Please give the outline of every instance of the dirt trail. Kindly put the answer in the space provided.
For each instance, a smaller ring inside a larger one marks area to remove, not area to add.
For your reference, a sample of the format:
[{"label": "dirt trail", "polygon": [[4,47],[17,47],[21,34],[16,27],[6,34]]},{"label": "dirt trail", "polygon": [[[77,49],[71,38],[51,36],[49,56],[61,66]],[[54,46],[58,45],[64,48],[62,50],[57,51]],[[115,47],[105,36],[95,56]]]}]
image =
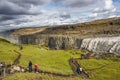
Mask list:
[{"label": "dirt trail", "polygon": [[76,68],[80,66],[81,67],[81,65],[79,65],[77,61],[75,60],[77,59],[71,58],[69,61],[69,63],[75,75],[78,75],[85,78],[89,78],[89,75],[85,72],[84,68],[81,74],[79,74],[75,71],[78,69]]},{"label": "dirt trail", "polygon": [[14,50],[14,53],[15,51],[18,55],[18,56],[14,61],[13,65],[15,65],[19,64],[19,61],[21,57],[21,53],[17,52],[19,51]]},{"label": "dirt trail", "polygon": [[21,53],[17,52],[19,51],[14,50],[14,52],[18,54],[17,58],[13,61],[13,64],[11,64],[7,65],[7,68],[9,68],[13,65],[15,65],[19,64],[19,61],[21,57]]}]

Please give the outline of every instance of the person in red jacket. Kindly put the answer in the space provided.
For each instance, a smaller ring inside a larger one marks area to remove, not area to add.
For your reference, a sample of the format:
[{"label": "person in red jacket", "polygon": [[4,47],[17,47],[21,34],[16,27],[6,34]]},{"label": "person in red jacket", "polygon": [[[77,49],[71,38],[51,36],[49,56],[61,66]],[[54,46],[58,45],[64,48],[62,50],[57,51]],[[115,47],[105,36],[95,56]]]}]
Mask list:
[{"label": "person in red jacket", "polygon": [[38,65],[36,63],[34,66],[35,73],[38,73]]}]

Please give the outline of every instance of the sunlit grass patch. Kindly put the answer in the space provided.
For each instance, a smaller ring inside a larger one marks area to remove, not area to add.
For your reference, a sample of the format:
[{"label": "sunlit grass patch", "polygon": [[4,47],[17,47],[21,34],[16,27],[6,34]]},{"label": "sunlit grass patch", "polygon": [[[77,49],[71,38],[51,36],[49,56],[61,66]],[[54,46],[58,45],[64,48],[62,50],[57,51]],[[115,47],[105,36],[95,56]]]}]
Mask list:
[{"label": "sunlit grass patch", "polygon": [[[67,74],[71,74],[73,73],[69,64],[69,59],[73,57],[75,58],[79,58],[81,53],[82,52],[78,50],[51,50],[44,48],[40,48],[35,45],[25,45],[23,50],[19,52],[23,53],[22,54],[22,56],[20,60],[20,65],[25,66],[23,67],[27,67],[28,66],[28,62],[31,61],[34,63],[32,64],[38,64],[40,69],[46,71],[48,71],[58,73]],[[76,51],[76,53],[74,54],[71,52],[75,52]]]},{"label": "sunlit grass patch", "polygon": [[119,62],[120,59],[118,59],[118,61],[115,61],[111,59],[112,60],[108,59],[110,60],[98,59],[100,60],[96,59],[93,58],[91,59],[78,60],[79,64],[88,72],[91,78],[91,80],[120,80],[120,76],[119,78],[120,72],[120,62]]}]

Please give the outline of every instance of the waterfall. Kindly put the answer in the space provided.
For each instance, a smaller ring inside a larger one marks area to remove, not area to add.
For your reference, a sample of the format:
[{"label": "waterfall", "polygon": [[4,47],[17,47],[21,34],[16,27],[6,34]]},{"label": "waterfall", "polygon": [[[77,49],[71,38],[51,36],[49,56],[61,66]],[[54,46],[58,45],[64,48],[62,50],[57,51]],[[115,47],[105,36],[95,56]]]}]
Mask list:
[{"label": "waterfall", "polygon": [[83,39],[81,46],[81,48],[84,48],[94,52],[103,52],[116,53],[114,52],[119,53],[120,53],[120,37],[102,37],[100,38],[91,38]]}]

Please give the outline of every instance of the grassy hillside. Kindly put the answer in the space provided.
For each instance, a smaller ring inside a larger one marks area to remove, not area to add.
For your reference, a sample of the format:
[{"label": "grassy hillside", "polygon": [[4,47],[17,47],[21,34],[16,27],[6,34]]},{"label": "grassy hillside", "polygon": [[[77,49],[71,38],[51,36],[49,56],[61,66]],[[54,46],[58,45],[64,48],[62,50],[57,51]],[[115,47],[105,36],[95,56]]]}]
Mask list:
[{"label": "grassy hillside", "polygon": [[[78,58],[79,58],[81,53],[86,53],[78,50],[49,50],[49,48],[43,46],[31,45],[23,45],[23,50],[19,50],[19,47],[17,45],[9,43],[9,42],[2,39],[0,39],[0,62],[4,61],[8,64],[14,63],[13,62],[16,58],[18,55],[12,50],[15,50],[21,53],[20,64],[17,64],[27,68],[29,60],[31,60],[35,65],[36,63],[38,64],[40,69],[44,71],[47,71],[56,73],[67,74],[71,74],[73,73],[71,69],[68,61],[71,57]],[[120,59],[112,59],[114,58],[106,59],[100,59],[90,58],[92,59],[81,60],[77,60],[80,65],[85,69],[90,76],[90,79],[86,79],[89,80],[120,80],[120,76],[119,78],[120,72]],[[38,80],[34,78],[39,78],[43,80],[87,80],[82,78],[75,76],[77,77],[70,77],[66,78],[64,77],[60,77],[44,74],[26,73],[18,73],[6,77],[4,80]]]},{"label": "grassy hillside", "polygon": [[81,64],[84,69],[91,75],[91,79],[94,80],[120,80],[120,75],[119,77],[120,73],[120,68],[119,70],[120,66],[120,59],[116,60],[114,59],[110,59],[106,60],[102,59],[96,60],[98,59],[90,59],[88,60],[78,60],[79,64]]},{"label": "grassy hillside", "polygon": [[9,42],[5,40],[0,38],[0,62],[6,62],[6,64],[12,64],[17,57],[17,54],[13,51],[17,49],[18,49],[17,45],[9,43]]}]

